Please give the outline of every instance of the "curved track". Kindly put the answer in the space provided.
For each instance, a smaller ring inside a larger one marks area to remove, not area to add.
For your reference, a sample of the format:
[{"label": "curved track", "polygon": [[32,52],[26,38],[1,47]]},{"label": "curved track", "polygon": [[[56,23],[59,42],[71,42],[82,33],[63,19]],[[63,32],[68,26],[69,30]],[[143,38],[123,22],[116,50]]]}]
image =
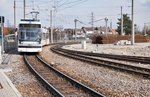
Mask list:
[{"label": "curved track", "polygon": [[82,52],[78,53],[74,51],[63,49],[60,47],[56,46],[52,48],[51,49],[51,50],[62,55],[76,59],[80,59],[79,60],[88,62],[103,66],[110,67],[108,68],[113,68],[118,70],[125,71],[131,73],[137,74],[140,75],[144,75],[142,76],[146,77],[150,78],[150,69],[146,68],[139,67],[125,64],[120,63],[111,61],[102,60],[102,59],[93,58],[90,56],[86,55],[85,56]]},{"label": "curved track", "polygon": [[38,55],[37,57],[34,55],[24,55],[24,57],[25,61],[30,69],[36,76],[44,85],[45,86],[49,89],[52,94],[57,97],[106,97],[104,96],[103,95],[88,87],[73,79],[59,71],[52,66],[43,61]]},{"label": "curved track", "polygon": [[60,48],[59,49],[67,51],[67,52],[76,53],[84,55],[96,57],[100,57],[114,59],[126,61],[136,62],[139,63],[150,64],[150,57],[135,56],[121,55],[117,55],[107,54],[95,53],[87,52],[77,51],[71,50]]}]

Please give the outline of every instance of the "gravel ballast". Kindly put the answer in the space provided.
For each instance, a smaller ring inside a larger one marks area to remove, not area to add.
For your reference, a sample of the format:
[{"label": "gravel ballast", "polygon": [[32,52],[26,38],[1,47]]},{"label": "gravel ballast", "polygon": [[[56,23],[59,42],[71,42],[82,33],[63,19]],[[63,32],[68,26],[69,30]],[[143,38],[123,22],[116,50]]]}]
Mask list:
[{"label": "gravel ballast", "polygon": [[[150,80],[148,79],[143,78],[140,76],[135,75],[110,69],[104,67],[91,65],[90,63],[83,62],[76,60],[64,57],[60,55],[54,53],[50,51],[50,46],[46,46],[40,54],[43,58],[57,68],[76,79],[85,84],[93,88],[99,92],[107,96],[108,97],[150,97]],[[8,76],[16,87],[23,97],[52,97],[49,93],[39,82],[30,72],[27,67],[24,63],[23,60],[23,56],[18,54],[12,54],[11,57],[11,61],[7,64],[2,64],[0,68],[9,68],[13,70],[7,73]],[[150,48],[148,43],[146,44],[135,44],[135,46],[129,46],[131,45],[125,46],[116,46],[108,44],[98,45],[98,50],[96,44],[87,44],[87,49],[83,50],[81,47],[81,44],[77,45],[66,46],[65,48],[75,50],[85,51],[94,52],[106,53],[111,54],[109,53],[116,54],[130,55],[141,56],[145,56],[150,57]],[[150,66],[146,66],[144,67],[148,67]],[[150,64],[145,64],[148,65]]]},{"label": "gravel ballast", "polygon": [[[56,67],[67,74],[79,80],[84,83],[85,83],[96,90],[105,95],[108,97],[150,97],[150,80],[148,79],[143,78],[140,76],[135,75],[118,71],[111,69],[110,69],[103,67],[91,65],[90,63],[83,62],[61,56],[54,53],[50,51],[50,47],[48,46],[43,48],[43,52],[39,54],[44,58],[44,59],[50,63],[54,64],[55,68]],[[70,46],[66,46],[70,49],[77,49],[82,51],[81,47],[80,49],[81,44],[80,44],[78,46],[73,45],[72,47]],[[144,49],[145,51],[145,48],[138,46],[141,50]],[[119,49],[118,51],[116,47],[115,49],[118,55]],[[144,54],[144,50],[143,52],[139,52],[142,53],[137,55],[139,55]],[[150,55],[145,53],[146,57]],[[111,45],[107,48],[111,49]],[[132,52],[134,55],[137,53]],[[150,47],[146,46],[144,47],[149,48]],[[93,49],[89,47],[88,47],[88,49]],[[120,53],[121,55],[122,51],[120,51],[119,55]],[[126,48],[124,48],[127,51],[128,49]],[[104,48],[105,48],[106,51],[106,47],[101,47]],[[131,50],[133,49],[130,49],[130,54],[131,52]],[[121,45],[121,49],[123,48],[122,46]],[[132,50],[134,51],[137,52],[135,51],[137,50]],[[133,46],[131,48],[134,48]],[[125,53],[128,54],[128,52]],[[100,51],[103,52],[105,51]],[[150,49],[146,49],[148,50]],[[135,48],[136,49],[136,46]]]},{"label": "gravel ballast", "polygon": [[12,54],[12,56],[10,62],[8,64],[4,64],[6,65],[5,68],[9,68],[13,70],[11,71],[6,73],[7,75],[18,90],[21,93],[22,97],[51,97],[50,93],[45,89],[35,77],[32,73],[31,74],[23,60],[23,56],[18,54]]}]

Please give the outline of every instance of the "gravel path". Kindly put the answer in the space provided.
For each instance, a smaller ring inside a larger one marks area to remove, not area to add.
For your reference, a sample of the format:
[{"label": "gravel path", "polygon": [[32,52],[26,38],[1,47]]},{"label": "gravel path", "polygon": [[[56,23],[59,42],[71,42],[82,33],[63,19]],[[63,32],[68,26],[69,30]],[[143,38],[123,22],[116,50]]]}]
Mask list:
[{"label": "gravel path", "polygon": [[55,64],[53,65],[65,72],[71,76],[75,78],[80,80],[81,82],[85,83],[94,88],[101,93],[102,93],[108,97],[150,97],[150,81],[149,79],[145,79],[141,77],[132,75],[127,73],[124,73],[114,70],[103,67],[99,67],[91,65],[88,63],[82,62],[67,58],[65,58],[62,56],[53,53],[48,49],[51,47],[46,47],[42,49],[45,52],[40,53],[43,58],[50,63]]},{"label": "gravel path", "polygon": [[13,70],[10,72],[8,72],[6,73],[8,77],[9,77],[12,82],[16,87],[23,97],[51,97],[51,95],[49,93],[39,82],[30,72],[27,67],[24,63],[23,61],[23,57],[22,55],[14,54],[13,54],[9,63],[7,64],[5,64],[5,68],[9,68]]}]

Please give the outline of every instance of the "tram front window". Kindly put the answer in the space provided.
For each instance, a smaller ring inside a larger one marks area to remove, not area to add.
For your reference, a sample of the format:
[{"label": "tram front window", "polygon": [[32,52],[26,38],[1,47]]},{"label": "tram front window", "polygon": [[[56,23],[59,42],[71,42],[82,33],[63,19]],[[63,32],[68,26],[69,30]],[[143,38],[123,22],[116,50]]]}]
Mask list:
[{"label": "tram front window", "polygon": [[41,39],[41,33],[40,28],[22,28],[24,29],[20,29],[20,38],[18,38],[22,41],[40,41]]}]

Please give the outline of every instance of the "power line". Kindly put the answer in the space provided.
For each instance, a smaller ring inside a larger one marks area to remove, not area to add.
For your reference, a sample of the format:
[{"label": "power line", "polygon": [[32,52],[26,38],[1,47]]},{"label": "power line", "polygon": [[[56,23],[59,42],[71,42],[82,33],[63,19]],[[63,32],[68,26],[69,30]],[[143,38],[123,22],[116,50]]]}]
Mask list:
[{"label": "power line", "polygon": [[[77,1],[67,3],[62,6],[61,5],[62,9],[61,7],[60,10],[65,10],[63,9],[71,8],[78,5],[83,3],[87,1],[88,0],[75,0]],[[64,6],[65,7],[63,7],[63,6]]]}]

